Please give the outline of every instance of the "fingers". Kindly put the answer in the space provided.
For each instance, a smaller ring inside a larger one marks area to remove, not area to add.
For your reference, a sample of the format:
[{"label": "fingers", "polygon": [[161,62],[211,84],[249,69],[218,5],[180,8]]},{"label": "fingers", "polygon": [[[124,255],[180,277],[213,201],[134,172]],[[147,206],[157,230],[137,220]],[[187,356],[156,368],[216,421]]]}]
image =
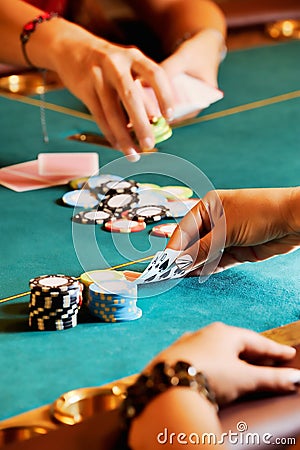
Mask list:
[{"label": "fingers", "polygon": [[155,93],[162,113],[165,118],[171,120],[173,116],[173,95],[171,85],[165,70],[153,61],[148,58],[145,58],[144,55],[139,54],[139,55],[132,65],[132,69],[142,77],[153,89]]},{"label": "fingers", "polygon": [[116,148],[117,144],[114,134],[111,129],[107,121],[101,104],[98,98],[97,92],[93,89],[91,94],[87,96],[87,99],[82,99],[95,119],[96,122],[100,129],[112,146],[114,148]]},{"label": "fingers", "polygon": [[285,360],[289,360],[294,357],[296,352],[294,348],[286,345],[280,344],[250,330],[236,328],[237,334],[237,341],[239,354],[245,359],[249,359],[261,356],[274,359]]},{"label": "fingers", "polygon": [[133,142],[128,130],[127,123],[127,119],[116,94],[110,86],[104,83],[102,90],[98,89],[99,90],[98,94],[101,99],[104,111],[108,122],[113,133],[116,144],[115,148],[122,151],[127,157],[131,161],[138,161],[140,157],[139,154],[140,150]]},{"label": "fingers", "polygon": [[245,380],[248,379],[248,386],[246,382],[242,393],[240,394],[252,391],[272,391],[283,392],[296,391],[300,384],[300,370],[287,368],[260,367],[248,365],[245,369]]},{"label": "fingers", "polygon": [[104,110],[108,121],[112,121],[111,126],[117,138],[120,149],[125,153],[128,148],[135,148],[134,144],[128,131],[124,125],[124,116],[113,114],[115,110],[117,100],[113,100],[113,93],[118,100],[119,98],[124,108],[132,125],[137,139],[142,150],[150,150],[154,148],[155,141],[143,95],[139,84],[134,81],[138,77],[142,77],[153,89],[157,98],[160,109],[166,117],[171,116],[171,111],[172,97],[168,79],[162,68],[145,56],[138,50],[134,48],[129,48],[125,49],[114,46],[109,54],[107,54],[102,66],[105,91],[109,91],[106,87],[110,86],[110,92],[104,93],[104,99],[100,101],[105,104]]}]

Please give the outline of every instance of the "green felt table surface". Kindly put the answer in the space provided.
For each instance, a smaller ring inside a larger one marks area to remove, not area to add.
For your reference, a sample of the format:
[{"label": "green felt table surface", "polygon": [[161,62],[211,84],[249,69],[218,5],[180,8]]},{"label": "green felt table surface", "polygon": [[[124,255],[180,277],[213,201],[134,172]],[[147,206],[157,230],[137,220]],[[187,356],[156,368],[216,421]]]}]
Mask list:
[{"label": "green felt table surface", "polygon": [[[196,329],[216,320],[261,331],[300,319],[299,294],[300,253],[296,252],[257,264],[247,264],[213,276],[201,285],[196,278],[183,280],[170,290],[158,293],[152,286],[142,289],[139,303],[144,315],[139,321],[117,324],[105,324],[97,321],[82,311],[77,328],[59,332],[30,332],[27,323],[28,296],[0,303],[0,420],[51,402],[64,392],[79,387],[99,385],[140,371],[152,356],[186,331]],[[202,170],[216,188],[274,187],[298,185],[300,170],[300,144],[299,131],[300,109],[300,42],[289,43],[229,53],[220,70],[220,87],[225,93],[224,99],[203,112],[196,124],[176,128],[172,138],[159,146],[161,152],[184,158]],[[61,206],[59,200],[70,188],[62,186],[22,193],[15,192],[0,186],[0,211],[1,217],[0,250],[1,277],[0,300],[27,291],[29,278],[47,273],[61,273],[78,276],[83,270],[75,251],[72,236],[72,208]],[[78,116],[50,110],[46,111],[50,140],[47,146],[41,142],[38,106],[1,95],[0,100],[0,166],[32,160],[41,152],[99,152],[101,166],[115,162],[123,173],[132,169],[133,165],[120,159],[120,153],[107,148],[74,142],[66,139],[68,135],[83,131],[98,131],[93,121]],[[97,239],[112,266],[128,263],[132,258],[120,253],[113,240],[113,236],[97,227]],[[149,225],[146,231],[129,236],[141,255],[151,255],[154,249],[162,249],[166,242],[158,237],[149,243]],[[84,112],[85,108],[65,90],[47,93],[47,102]],[[151,173],[136,178],[140,180],[168,185],[169,179]],[[230,114],[230,107],[250,105],[249,109]],[[147,264],[140,262],[127,268],[141,271]],[[119,236],[119,245],[126,249],[128,236]],[[287,93],[294,93],[288,98],[279,98],[272,103],[268,99]],[[228,112],[208,121],[208,114]],[[263,100],[261,106],[252,103]],[[145,156],[140,164],[145,164]]]}]

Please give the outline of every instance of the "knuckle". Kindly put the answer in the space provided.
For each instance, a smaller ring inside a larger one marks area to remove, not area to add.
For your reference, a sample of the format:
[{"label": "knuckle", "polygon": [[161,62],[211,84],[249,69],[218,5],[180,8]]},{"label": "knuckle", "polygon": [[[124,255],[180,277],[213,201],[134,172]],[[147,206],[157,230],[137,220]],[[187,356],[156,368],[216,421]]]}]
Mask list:
[{"label": "knuckle", "polygon": [[143,58],[144,56],[142,52],[136,47],[133,46],[128,48],[128,51],[132,58],[136,59]]},{"label": "knuckle", "polygon": [[227,326],[222,322],[218,321],[217,322],[213,322],[213,323],[209,325],[210,329],[215,332],[221,332],[226,329]]},{"label": "knuckle", "polygon": [[156,64],[154,63],[155,64],[151,64],[148,68],[148,75],[152,78],[157,81],[162,79],[164,75],[164,72],[162,68]]},{"label": "knuckle", "polygon": [[[123,86],[123,91],[124,99],[128,101],[129,99],[129,101],[134,98],[134,91],[131,87],[125,86]],[[121,77],[120,81],[123,85],[122,81],[122,78]]]}]

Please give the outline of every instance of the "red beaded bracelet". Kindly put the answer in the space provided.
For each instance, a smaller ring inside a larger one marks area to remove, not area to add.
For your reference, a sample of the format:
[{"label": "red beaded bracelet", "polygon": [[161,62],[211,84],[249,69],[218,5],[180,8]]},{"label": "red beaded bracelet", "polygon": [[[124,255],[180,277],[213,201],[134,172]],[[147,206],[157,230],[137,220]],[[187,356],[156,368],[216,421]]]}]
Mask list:
[{"label": "red beaded bracelet", "polygon": [[47,12],[38,16],[31,21],[25,24],[21,33],[20,38],[22,46],[22,52],[25,60],[30,67],[36,67],[31,62],[29,58],[28,57],[26,50],[26,44],[29,40],[31,35],[35,30],[37,25],[50,20],[55,17],[58,17],[58,14],[54,12],[49,13]]}]

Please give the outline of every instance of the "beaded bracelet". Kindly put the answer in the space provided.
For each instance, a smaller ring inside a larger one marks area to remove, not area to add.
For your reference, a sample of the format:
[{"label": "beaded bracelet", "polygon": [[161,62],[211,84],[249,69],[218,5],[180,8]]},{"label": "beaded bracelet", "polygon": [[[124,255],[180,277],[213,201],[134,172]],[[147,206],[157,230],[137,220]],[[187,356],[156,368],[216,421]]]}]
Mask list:
[{"label": "beaded bracelet", "polygon": [[[45,12],[24,25],[22,32],[20,35],[21,45],[23,55],[25,60],[29,67],[36,68],[36,67],[30,60],[27,54],[26,45],[29,40],[31,35],[36,29],[37,25],[50,20],[53,18],[58,17],[58,14],[54,12]],[[47,128],[45,112],[45,94],[44,90],[45,86],[46,69],[41,69],[43,80],[43,88],[40,94],[40,118],[43,137],[44,143],[49,143],[49,138]]]},{"label": "beaded bracelet", "polygon": [[38,16],[31,21],[25,24],[23,28],[22,32],[20,35],[21,45],[23,55],[26,62],[30,67],[35,68],[35,65],[33,64],[32,63],[28,57],[26,49],[26,45],[29,40],[31,35],[35,30],[37,25],[50,20],[55,17],[58,17],[58,14],[54,12],[49,13],[47,12]]},{"label": "beaded bracelet", "polygon": [[171,388],[178,386],[189,388],[203,395],[208,401],[212,403],[218,412],[218,407],[214,393],[211,389],[205,376],[202,372],[197,372],[196,368],[184,361],[178,361],[175,365],[171,366],[164,362],[157,363],[152,369],[151,374],[141,374],[133,385],[129,386],[127,390],[127,395],[121,407],[120,412],[125,428],[128,432],[132,420],[140,415],[150,401],[160,394]]}]

